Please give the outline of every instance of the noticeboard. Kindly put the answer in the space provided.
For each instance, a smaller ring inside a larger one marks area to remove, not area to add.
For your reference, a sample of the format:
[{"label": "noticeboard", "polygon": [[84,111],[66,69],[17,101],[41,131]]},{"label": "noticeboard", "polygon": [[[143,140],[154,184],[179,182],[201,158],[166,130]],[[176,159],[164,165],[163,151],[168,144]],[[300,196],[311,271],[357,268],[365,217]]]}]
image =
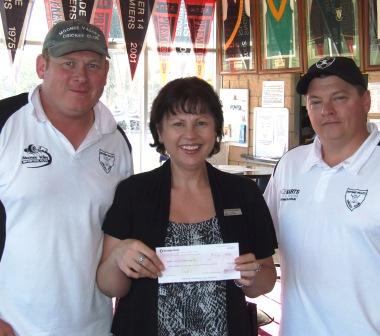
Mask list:
[{"label": "noticeboard", "polygon": [[254,146],[255,156],[260,157],[275,158],[279,158],[288,150],[289,136],[288,137],[289,129],[289,112],[287,108],[272,108],[256,107],[254,110]]}]

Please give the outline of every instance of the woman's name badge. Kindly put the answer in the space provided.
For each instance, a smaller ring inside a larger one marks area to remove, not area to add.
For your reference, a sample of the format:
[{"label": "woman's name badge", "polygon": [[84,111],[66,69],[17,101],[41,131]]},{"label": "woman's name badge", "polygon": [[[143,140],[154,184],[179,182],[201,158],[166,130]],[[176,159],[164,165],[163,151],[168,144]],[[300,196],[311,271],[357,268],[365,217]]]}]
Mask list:
[{"label": "woman's name badge", "polygon": [[235,208],[237,209],[224,209],[224,216],[231,216],[242,215],[242,212],[240,208]]}]

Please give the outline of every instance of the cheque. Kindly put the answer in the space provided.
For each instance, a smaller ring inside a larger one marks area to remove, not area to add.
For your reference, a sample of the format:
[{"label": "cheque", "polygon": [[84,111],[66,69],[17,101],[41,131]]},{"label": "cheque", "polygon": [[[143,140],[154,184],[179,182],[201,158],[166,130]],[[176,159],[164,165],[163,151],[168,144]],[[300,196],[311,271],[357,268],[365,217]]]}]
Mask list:
[{"label": "cheque", "polygon": [[235,265],[234,261],[239,255],[239,247],[238,243],[228,243],[224,244],[195,245],[187,246],[156,247],[156,253],[165,266],[165,270],[162,272],[162,276],[158,278],[158,283],[188,282],[197,281],[213,281],[233,279],[240,279],[240,272],[234,269]]}]

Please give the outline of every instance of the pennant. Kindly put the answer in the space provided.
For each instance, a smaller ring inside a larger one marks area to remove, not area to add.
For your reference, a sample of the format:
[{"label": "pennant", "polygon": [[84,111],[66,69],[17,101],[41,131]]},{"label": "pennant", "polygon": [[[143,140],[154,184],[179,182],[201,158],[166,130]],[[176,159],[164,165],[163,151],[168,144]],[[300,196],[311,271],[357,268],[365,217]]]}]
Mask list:
[{"label": "pennant", "polygon": [[155,34],[157,45],[157,49],[160,59],[160,68],[161,80],[162,84],[166,83],[167,79],[167,75],[169,71],[169,64],[168,60],[172,49],[172,42],[174,41],[180,6],[181,0],[156,0],[152,16],[155,30]]},{"label": "pennant", "polygon": [[191,51],[191,47],[192,45],[190,37],[190,32],[188,24],[186,9],[185,5],[183,1],[181,1],[180,9],[179,14],[177,25],[175,40],[175,49],[178,54],[181,54],[185,55],[189,54]]},{"label": "pennant", "polygon": [[12,63],[14,62],[15,57],[17,48],[22,48],[24,44],[26,31],[29,22],[33,1],[25,0],[22,1],[18,0],[3,0],[0,9],[6,44],[8,50],[9,50]]},{"label": "pennant", "polygon": [[132,79],[133,80],[138,63],[139,57],[141,53],[150,18],[153,8],[154,0],[134,1],[136,0],[118,0],[120,15],[122,20],[124,35]]},{"label": "pennant", "polygon": [[90,22],[92,18],[94,12],[94,8],[96,8],[95,3],[96,0],[62,0],[63,9],[64,15],[65,20],[80,20]]},{"label": "pennant", "polygon": [[193,45],[193,49],[196,57],[196,73],[198,77],[203,77],[204,71],[204,60],[206,53],[206,48],[209,42],[212,26],[214,15],[215,4],[215,0],[184,0],[185,2],[187,14],[191,40]]},{"label": "pennant", "polygon": [[108,45],[108,42],[110,32],[112,20],[113,6],[113,0],[98,0],[93,20],[91,23],[98,27],[103,33],[105,36],[106,41]]},{"label": "pennant", "polygon": [[44,0],[46,16],[47,21],[49,29],[57,23],[65,20],[64,15],[62,3],[62,0]]}]

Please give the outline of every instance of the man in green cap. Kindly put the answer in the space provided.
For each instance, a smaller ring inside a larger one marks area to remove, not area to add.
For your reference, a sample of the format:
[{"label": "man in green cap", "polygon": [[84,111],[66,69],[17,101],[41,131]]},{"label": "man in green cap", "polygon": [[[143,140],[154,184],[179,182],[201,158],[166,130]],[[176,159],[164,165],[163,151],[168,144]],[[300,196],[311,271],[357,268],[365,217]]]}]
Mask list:
[{"label": "man in green cap", "polygon": [[36,71],[42,83],[29,93],[25,93],[0,101],[0,201],[4,206],[0,231],[5,233],[5,244],[0,244],[0,336],[20,335],[27,336],[43,335],[48,336],[100,336],[109,335],[112,315],[112,302],[97,289],[95,275],[101,252],[103,236],[101,226],[106,212],[112,202],[115,189],[119,181],[133,173],[130,145],[124,133],[117,125],[111,113],[99,100],[105,86],[109,67],[107,43],[103,34],[96,26],[80,21],[60,21],[48,32],[43,45],[42,54],[36,58]]}]

